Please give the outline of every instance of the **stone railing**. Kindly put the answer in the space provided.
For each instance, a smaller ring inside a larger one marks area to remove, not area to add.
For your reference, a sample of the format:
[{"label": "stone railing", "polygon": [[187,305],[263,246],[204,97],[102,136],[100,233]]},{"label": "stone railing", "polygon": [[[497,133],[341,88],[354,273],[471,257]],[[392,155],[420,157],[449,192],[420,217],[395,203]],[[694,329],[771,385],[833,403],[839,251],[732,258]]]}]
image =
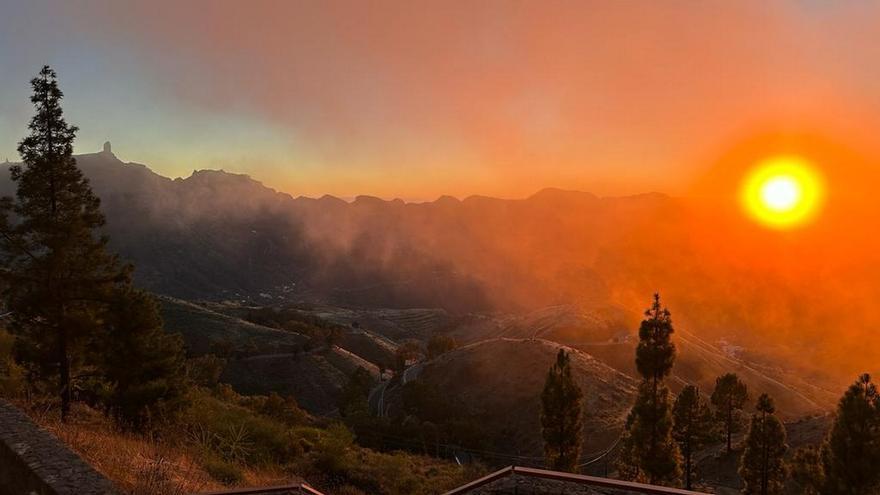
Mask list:
[{"label": "stone railing", "polygon": [[111,483],[50,433],[33,423],[30,418],[13,405],[0,399],[0,495],[118,495]]}]

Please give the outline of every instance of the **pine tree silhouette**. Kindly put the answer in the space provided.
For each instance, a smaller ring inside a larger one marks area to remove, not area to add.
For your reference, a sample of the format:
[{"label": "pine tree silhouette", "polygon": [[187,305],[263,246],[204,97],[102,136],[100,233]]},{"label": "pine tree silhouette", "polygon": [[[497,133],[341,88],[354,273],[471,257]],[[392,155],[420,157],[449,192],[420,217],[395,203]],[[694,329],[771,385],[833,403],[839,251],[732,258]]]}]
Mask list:
[{"label": "pine tree silhouette", "polygon": [[640,341],[636,351],[636,366],[642,378],[635,404],[628,417],[622,443],[622,451],[618,465],[622,477],[654,484],[678,485],[681,473],[679,448],[672,435],[673,423],[671,394],[663,381],[671,372],[674,363],[676,350],[671,338],[674,331],[670,312],[661,305],[659,294],[655,294],[653,304],[646,312],[639,331]]},{"label": "pine tree silhouette", "polygon": [[787,471],[784,456],[788,448],[786,444],[786,432],[783,424],[775,415],[775,406],[771,398],[766,394],[762,394],[757,401],[757,413],[752,416],[751,424],[746,441],[746,446],[740,462],[740,474],[745,485],[743,493],[749,495],[780,495],[784,493]]},{"label": "pine tree silhouette", "polygon": [[[3,257],[10,331],[16,335],[16,355],[27,367],[31,380],[56,378],[62,419],[67,421],[73,396],[75,372],[86,371],[88,376],[105,380],[104,388],[129,397],[136,382],[154,383],[159,375],[169,378],[182,374],[181,343],[160,331],[155,305],[146,303],[150,298],[131,289],[131,266],[122,263],[106,249],[108,239],[98,234],[105,221],[97,198],[73,158],[73,142],[78,128],[66,123],[60,103],[63,97],[54,71],[46,65],[31,82],[33,92],[31,99],[36,111],[28,127],[30,132],[17,147],[24,164],[10,167],[11,177],[17,187],[16,198],[3,198],[0,204],[0,251]],[[128,344],[120,349],[118,342],[114,348],[124,356],[125,379],[107,364],[106,353],[117,339]],[[167,399],[174,395],[170,380],[162,393],[153,393],[153,400]],[[135,307],[142,326],[126,320]]]},{"label": "pine tree silhouette", "polygon": [[545,458],[549,468],[560,471],[576,472],[583,439],[582,392],[574,380],[572,373],[570,355],[563,349],[559,349],[556,361],[548,372],[541,398],[542,402],[541,422],[543,431]]},{"label": "pine tree silhouette", "polygon": [[673,436],[680,448],[684,462],[685,488],[691,489],[693,469],[692,462],[695,453],[717,439],[716,425],[713,413],[706,400],[701,396],[698,387],[689,384],[678,395],[673,407],[673,417],[674,421]]},{"label": "pine tree silhouette", "polygon": [[727,453],[732,451],[731,441],[732,434],[739,431],[741,425],[740,414],[748,399],[748,387],[733,373],[728,373],[717,378],[715,387],[711,397],[711,403],[715,406],[718,419],[723,425],[726,438]]},{"label": "pine tree silhouette", "polygon": [[880,462],[880,395],[869,374],[863,374],[849,388],[839,401],[836,417],[829,435],[823,455],[823,461],[825,473],[825,493],[832,495],[852,495],[874,493],[880,488],[880,472],[877,467]]}]

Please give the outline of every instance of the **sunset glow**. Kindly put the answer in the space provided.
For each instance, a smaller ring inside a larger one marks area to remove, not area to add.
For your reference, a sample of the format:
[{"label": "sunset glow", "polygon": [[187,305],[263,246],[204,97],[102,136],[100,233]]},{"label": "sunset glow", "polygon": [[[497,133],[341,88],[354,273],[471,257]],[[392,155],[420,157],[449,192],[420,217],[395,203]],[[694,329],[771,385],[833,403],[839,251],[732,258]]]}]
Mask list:
[{"label": "sunset glow", "polygon": [[793,156],[780,156],[767,159],[758,164],[748,176],[744,182],[742,190],[742,202],[747,213],[757,221],[771,228],[786,229],[802,226],[814,218],[820,210],[824,199],[824,187],[822,179],[814,166],[804,158]]},{"label": "sunset glow", "polygon": [[[0,454],[0,495],[75,486],[78,493],[219,493],[228,486],[325,494],[419,495],[509,493],[823,493],[880,494],[880,192],[880,1],[755,0],[725,1],[351,0],[0,0]],[[34,467],[26,453],[63,448],[64,461]],[[161,451],[163,476],[132,477]],[[77,440],[83,432],[102,441],[100,452]]]}]

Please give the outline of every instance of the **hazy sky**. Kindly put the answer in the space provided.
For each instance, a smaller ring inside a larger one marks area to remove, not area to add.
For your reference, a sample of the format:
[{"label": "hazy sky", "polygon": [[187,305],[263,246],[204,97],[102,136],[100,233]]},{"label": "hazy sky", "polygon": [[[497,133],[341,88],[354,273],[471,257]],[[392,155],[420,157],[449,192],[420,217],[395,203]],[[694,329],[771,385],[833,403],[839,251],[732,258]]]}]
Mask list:
[{"label": "hazy sky", "polygon": [[0,0],[0,158],[17,159],[15,149],[31,112],[28,81],[46,62],[57,69],[65,95],[68,121],[81,126],[76,152],[96,151],[109,138],[120,159],[145,163],[164,176],[188,176],[193,169],[218,168],[245,173],[294,195],[362,194],[430,200],[441,194],[522,197],[548,185],[617,195],[654,190],[678,192],[727,147],[756,133],[814,130],[836,138],[868,142],[880,133],[880,1],[644,1],[574,2],[275,1],[82,1]]}]

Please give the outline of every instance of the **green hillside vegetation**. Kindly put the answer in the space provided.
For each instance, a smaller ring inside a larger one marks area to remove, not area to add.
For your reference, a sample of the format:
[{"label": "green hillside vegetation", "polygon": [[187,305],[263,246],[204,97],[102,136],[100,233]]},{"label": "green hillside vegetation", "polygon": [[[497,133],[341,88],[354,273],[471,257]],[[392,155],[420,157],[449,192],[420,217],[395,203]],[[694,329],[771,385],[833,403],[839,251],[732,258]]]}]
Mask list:
[{"label": "green hillside vegetation", "polygon": [[371,330],[358,321],[359,314],[344,308],[324,308],[317,311],[313,306],[279,307],[242,306],[226,304],[212,304],[208,306],[225,314],[232,315],[255,324],[301,334],[309,337],[311,343],[306,347],[315,347],[330,342],[361,357],[376,366],[384,365],[388,368],[393,362],[398,343]]},{"label": "green hillside vegetation", "polygon": [[283,331],[258,324],[212,310],[200,305],[190,302],[163,296],[159,298],[161,304],[160,309],[166,331],[180,333],[183,337],[188,353],[192,355],[215,354],[242,355],[273,354],[302,350],[308,339],[307,335],[289,331]]}]

